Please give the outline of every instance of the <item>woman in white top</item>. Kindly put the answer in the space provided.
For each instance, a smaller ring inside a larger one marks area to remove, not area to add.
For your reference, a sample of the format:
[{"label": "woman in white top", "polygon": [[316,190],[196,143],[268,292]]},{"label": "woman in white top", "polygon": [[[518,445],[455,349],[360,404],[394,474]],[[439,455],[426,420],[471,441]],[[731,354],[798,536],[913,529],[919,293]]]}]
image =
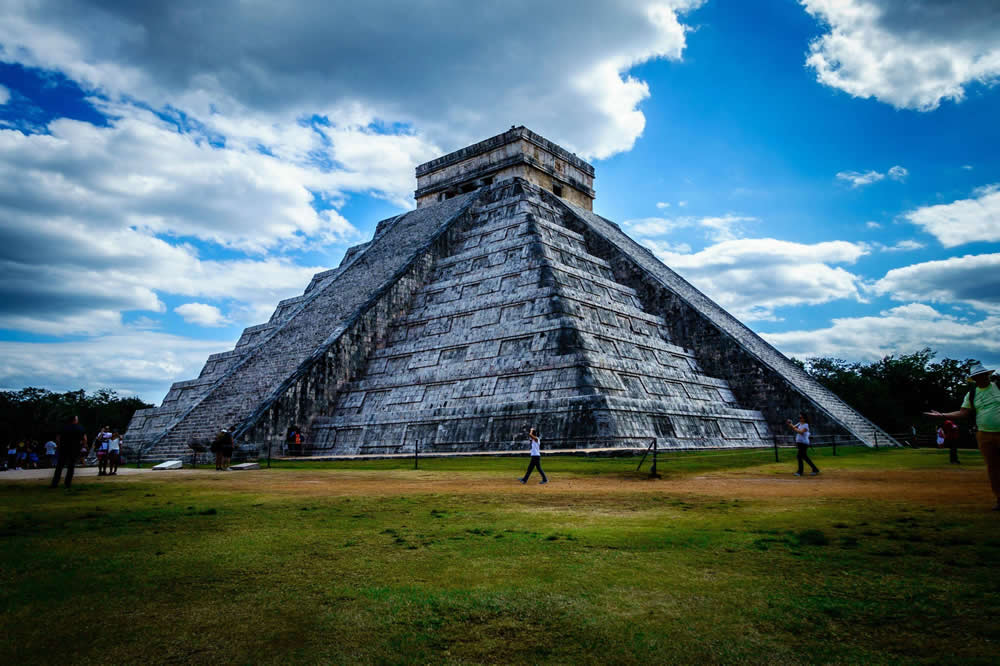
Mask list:
[{"label": "woman in white top", "polygon": [[805,415],[800,413],[798,417],[798,424],[793,424],[791,420],[786,421],[788,425],[796,434],[795,439],[797,446],[797,455],[798,469],[794,476],[802,476],[803,472],[803,462],[807,462],[812,469],[811,475],[818,475],[820,472],[808,456],[808,451],[810,436],[810,430],[808,422]]},{"label": "woman in white top", "polygon": [[536,467],[542,477],[540,484],[547,484],[547,478],[540,464],[540,439],[534,428],[531,428],[528,434],[530,449],[530,462],[526,473],[520,480],[521,484],[526,484],[527,480],[533,471]]},{"label": "woman in white top", "polygon": [[109,475],[116,475],[120,462],[121,440],[120,434],[116,431],[112,435],[108,443],[108,460],[110,467]]}]

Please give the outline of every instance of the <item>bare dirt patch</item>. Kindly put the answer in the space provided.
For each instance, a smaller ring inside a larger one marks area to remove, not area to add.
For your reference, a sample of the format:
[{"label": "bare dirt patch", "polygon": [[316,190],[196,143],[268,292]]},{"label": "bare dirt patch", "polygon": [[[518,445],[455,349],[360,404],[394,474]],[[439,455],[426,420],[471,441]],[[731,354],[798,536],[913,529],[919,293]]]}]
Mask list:
[{"label": "bare dirt patch", "polygon": [[[127,483],[139,480],[172,480],[183,483],[211,480],[237,492],[309,496],[393,496],[413,494],[428,495],[509,495],[513,497],[535,496],[660,494],[670,496],[694,495],[730,499],[779,498],[810,498],[894,500],[949,505],[991,505],[992,496],[982,468],[911,470],[831,469],[816,477],[797,477],[763,467],[653,480],[638,475],[550,476],[550,484],[540,486],[534,481],[522,486],[515,478],[480,472],[437,472],[401,470],[268,470],[220,473],[197,470],[130,475],[113,479],[102,479],[99,483]],[[80,479],[91,483],[98,480]]]}]

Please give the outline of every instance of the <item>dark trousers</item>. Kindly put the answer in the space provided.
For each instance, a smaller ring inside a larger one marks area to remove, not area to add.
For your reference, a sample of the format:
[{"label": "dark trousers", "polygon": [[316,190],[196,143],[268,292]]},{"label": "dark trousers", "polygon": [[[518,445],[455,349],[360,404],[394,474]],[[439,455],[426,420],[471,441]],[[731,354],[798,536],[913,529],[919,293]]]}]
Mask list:
[{"label": "dark trousers", "polygon": [[949,443],[950,459],[950,463],[958,464],[959,462],[957,450],[958,449],[957,442]]},{"label": "dark trousers", "polygon": [[[65,485],[68,489],[71,485],[77,458],[77,451],[71,450],[70,451],[60,452],[58,458],[51,487],[57,487],[64,468],[66,469]],[[71,449],[75,449],[77,447],[71,447]]]},{"label": "dark trousers", "polygon": [[533,470],[537,468],[538,471],[541,475],[543,481],[548,480],[541,466],[540,461],[540,456],[531,456],[529,465],[526,473],[522,478],[526,481],[530,476]]},{"label": "dark trousers", "polygon": [[803,471],[803,461],[811,467],[814,472],[819,470],[818,469],[811,460],[808,455],[808,444],[801,443],[797,443],[797,452],[798,472],[800,475]]}]

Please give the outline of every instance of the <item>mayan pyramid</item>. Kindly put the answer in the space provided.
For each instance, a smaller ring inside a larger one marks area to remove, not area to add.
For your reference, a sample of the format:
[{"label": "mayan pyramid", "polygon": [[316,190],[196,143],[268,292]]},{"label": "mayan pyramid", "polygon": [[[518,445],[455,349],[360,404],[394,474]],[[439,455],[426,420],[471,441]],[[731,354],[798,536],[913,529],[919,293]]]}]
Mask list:
[{"label": "mayan pyramid", "polygon": [[232,351],[210,356],[198,378],[175,383],[159,407],[136,412],[128,431],[128,444],[153,459],[188,453],[188,443],[209,441],[221,427],[233,427],[239,441],[280,450],[287,427],[295,423],[305,430],[306,451],[318,455],[412,451],[415,445],[425,452],[510,450],[523,448],[523,433],[530,424],[540,429],[546,448],[643,448],[655,437],[662,448],[770,446],[786,419],[806,410],[816,432],[872,443],[893,440],[621,231],[616,224],[592,213],[594,170],[590,164],[521,126],[417,167],[416,210],[379,222],[373,240],[349,249],[339,267],[315,275],[302,295],[280,302],[268,323],[247,328]]}]

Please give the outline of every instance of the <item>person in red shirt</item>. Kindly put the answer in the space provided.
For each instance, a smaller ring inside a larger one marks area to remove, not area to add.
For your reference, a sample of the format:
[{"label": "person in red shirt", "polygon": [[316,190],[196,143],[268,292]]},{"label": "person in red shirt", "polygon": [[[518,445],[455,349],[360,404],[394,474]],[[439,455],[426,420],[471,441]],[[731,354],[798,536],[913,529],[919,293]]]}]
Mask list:
[{"label": "person in red shirt", "polygon": [[950,464],[960,464],[958,457],[957,450],[960,434],[958,426],[952,420],[945,420],[942,426],[944,433],[944,444],[949,448],[950,454]]}]

